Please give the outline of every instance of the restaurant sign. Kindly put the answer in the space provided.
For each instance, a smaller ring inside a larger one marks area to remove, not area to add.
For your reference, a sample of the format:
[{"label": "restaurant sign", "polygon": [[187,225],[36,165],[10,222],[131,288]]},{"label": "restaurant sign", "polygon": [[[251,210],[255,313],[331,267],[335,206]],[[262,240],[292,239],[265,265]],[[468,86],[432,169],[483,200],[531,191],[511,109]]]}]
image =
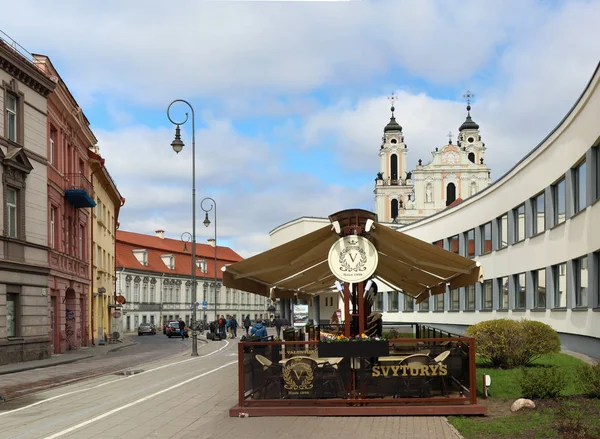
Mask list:
[{"label": "restaurant sign", "polygon": [[308,397],[312,396],[314,385],[314,372],[311,365],[293,358],[286,362],[282,375],[284,382],[284,388],[288,391],[288,395],[299,397]]},{"label": "restaurant sign", "polygon": [[329,252],[328,261],[330,269],[336,278],[343,282],[354,283],[365,281],[371,277],[377,268],[378,262],[378,255],[377,250],[373,244],[365,237],[355,235],[351,235],[341,238],[332,245]]},{"label": "restaurant sign", "polygon": [[417,377],[417,376],[426,377],[446,376],[448,372],[446,364],[438,364],[434,365],[398,365],[386,366],[376,365],[372,367],[372,377],[404,376]]}]

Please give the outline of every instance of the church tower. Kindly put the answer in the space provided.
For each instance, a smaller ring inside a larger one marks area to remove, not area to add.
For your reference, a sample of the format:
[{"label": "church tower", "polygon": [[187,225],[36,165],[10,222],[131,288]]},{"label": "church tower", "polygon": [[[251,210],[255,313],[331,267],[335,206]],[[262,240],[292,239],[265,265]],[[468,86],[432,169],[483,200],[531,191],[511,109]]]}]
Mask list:
[{"label": "church tower", "polygon": [[484,164],[485,146],[482,140],[478,125],[471,117],[471,101],[473,94],[467,90],[464,96],[467,102],[467,115],[465,121],[459,126],[456,144],[452,142],[452,132],[448,133],[448,143],[432,152],[432,161],[424,165],[420,158],[415,171],[406,172],[407,150],[402,133],[402,127],[395,121],[393,103],[391,120],[384,129],[383,143],[379,152],[380,166],[375,188],[376,208],[379,221],[403,224],[408,224],[434,214],[475,194],[491,184],[490,169]]},{"label": "church tower", "polygon": [[375,196],[376,212],[380,222],[395,222],[412,195],[412,184],[410,180],[410,174],[407,174],[407,156],[408,150],[401,127],[396,120],[394,114],[395,110],[394,103],[397,98],[393,94],[390,98],[391,104],[391,117],[389,123],[385,126],[379,153],[379,171],[375,180],[376,184],[374,192]]}]

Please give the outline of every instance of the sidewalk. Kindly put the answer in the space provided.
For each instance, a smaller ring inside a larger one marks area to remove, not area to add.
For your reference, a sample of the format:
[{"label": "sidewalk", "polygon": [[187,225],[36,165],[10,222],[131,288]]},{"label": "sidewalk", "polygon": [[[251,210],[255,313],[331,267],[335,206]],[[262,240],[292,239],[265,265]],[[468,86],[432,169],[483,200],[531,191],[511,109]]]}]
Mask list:
[{"label": "sidewalk", "polygon": [[131,334],[124,335],[122,343],[99,345],[88,347],[83,347],[77,350],[68,351],[63,354],[56,354],[47,359],[7,364],[0,366],[0,375],[9,374],[54,366],[64,364],[68,364],[97,356],[104,355],[110,352],[114,352],[123,348],[137,344],[134,340]]}]

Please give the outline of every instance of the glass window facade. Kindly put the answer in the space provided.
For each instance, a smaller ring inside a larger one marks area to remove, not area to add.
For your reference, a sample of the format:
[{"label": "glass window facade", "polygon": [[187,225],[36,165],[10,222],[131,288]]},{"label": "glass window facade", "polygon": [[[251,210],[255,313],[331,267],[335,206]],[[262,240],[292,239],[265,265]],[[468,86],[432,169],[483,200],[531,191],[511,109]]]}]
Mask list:
[{"label": "glass window facade", "polygon": [[540,269],[532,273],[532,277],[534,282],[534,308],[546,308],[546,269]]},{"label": "glass window facade", "polygon": [[554,308],[565,308],[566,304],[567,268],[567,263],[564,263],[553,266],[554,295]]},{"label": "glass window facade", "polygon": [[525,309],[526,305],[526,277],[524,272],[515,276],[515,309]]},{"label": "glass window facade", "polygon": [[481,227],[481,237],[482,235],[481,243],[480,254],[486,254],[492,252],[492,223],[488,222]]},{"label": "glass window facade", "polygon": [[579,212],[587,207],[587,190],[586,183],[587,175],[586,162],[584,161],[577,166],[574,171],[574,188],[575,212]]},{"label": "glass window facade", "polygon": [[482,308],[486,310],[491,310],[493,306],[493,283],[491,279],[487,279],[489,280],[485,280],[482,286]]},{"label": "glass window facade", "polygon": [[475,285],[469,285],[466,287],[465,294],[465,301],[466,299],[465,308],[467,310],[475,310]]},{"label": "glass window facade", "polygon": [[475,231],[476,230],[472,229],[465,234],[466,242],[466,256],[471,258],[475,256]]},{"label": "glass window facade", "polygon": [[552,186],[552,190],[554,199],[554,216],[555,224],[559,224],[565,221],[566,217],[566,183],[564,178]]},{"label": "glass window facade", "polygon": [[575,307],[588,307],[588,260],[587,255],[574,261],[575,292]]},{"label": "glass window facade", "polygon": [[504,310],[508,309],[509,299],[508,295],[509,289],[509,284],[508,277],[502,277],[501,279],[500,277],[499,294],[499,309],[504,309]]},{"label": "glass window facade", "polygon": [[508,229],[507,225],[508,221],[508,216],[509,215],[505,214],[498,218],[497,217],[498,227],[498,244],[497,249],[501,249],[507,247],[508,243]]},{"label": "glass window facade", "polygon": [[525,239],[525,208],[524,203],[513,210],[514,220],[514,242],[519,242]]},{"label": "glass window facade", "polygon": [[544,193],[539,194],[539,195],[532,199],[532,229],[533,235],[544,232],[545,230],[545,202]]}]

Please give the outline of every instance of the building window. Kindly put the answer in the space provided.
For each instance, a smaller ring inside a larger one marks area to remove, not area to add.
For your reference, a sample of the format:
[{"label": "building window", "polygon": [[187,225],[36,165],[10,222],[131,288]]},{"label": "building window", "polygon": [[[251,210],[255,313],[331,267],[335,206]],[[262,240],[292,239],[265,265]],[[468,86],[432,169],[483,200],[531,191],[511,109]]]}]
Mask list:
[{"label": "building window", "polygon": [[499,309],[506,310],[508,309],[509,299],[508,295],[509,291],[509,282],[508,277],[500,277],[499,294]]},{"label": "building window", "polygon": [[587,207],[586,166],[586,162],[584,161],[574,169],[574,189],[573,187],[575,204],[574,202],[575,213],[579,212]]},{"label": "building window", "polygon": [[459,237],[460,236],[456,235],[449,238],[450,247],[450,251],[454,253],[459,254]]},{"label": "building window", "polygon": [[465,309],[468,310],[475,310],[475,286],[474,284],[466,286],[466,292],[465,290],[466,300]]},{"label": "building window", "polygon": [[150,294],[149,301],[150,303],[154,303],[155,301],[155,279],[152,279],[150,285]]},{"label": "building window", "polygon": [[434,242],[431,244],[437,247],[442,248],[443,248],[443,240],[439,240]]},{"label": "building window", "polygon": [[587,256],[574,260],[574,264],[575,290],[575,307],[588,307],[588,279],[587,270],[588,266],[587,261]]},{"label": "building window", "polygon": [[475,255],[475,231],[476,230],[472,229],[466,232],[466,249],[467,257],[474,257]]},{"label": "building window", "polygon": [[513,210],[514,222],[514,242],[516,243],[521,241],[525,239],[525,208],[524,203]]},{"label": "building window", "polygon": [[[398,292],[396,291],[392,291],[388,293],[388,307],[389,307],[388,311],[391,312],[398,312],[399,306],[398,296]],[[333,303],[333,299],[332,297],[332,301]]]},{"label": "building window", "polygon": [[55,153],[56,134],[56,130],[53,128],[50,129],[49,146],[49,163],[53,165],[55,165],[56,160],[55,157],[56,151]]},{"label": "building window", "polygon": [[17,127],[18,119],[17,121],[18,107],[18,98],[14,95],[10,93],[6,93],[6,137],[13,142],[17,142]]},{"label": "building window", "polygon": [[405,306],[404,307],[405,311],[414,311],[414,298],[408,295],[404,295],[405,302],[404,304]]},{"label": "building window", "polygon": [[532,199],[532,236],[545,231],[545,204],[544,193],[541,193]]},{"label": "building window", "polygon": [[555,225],[559,224],[565,221],[566,209],[566,185],[565,180],[563,177],[559,182],[555,183],[552,187],[553,198],[554,204],[554,221]]},{"label": "building window", "polygon": [[508,231],[507,226],[508,214],[505,214],[498,218],[497,217],[498,233],[498,245],[497,249],[501,249],[507,247],[508,244],[507,239]]},{"label": "building window", "polygon": [[140,297],[139,299],[140,289],[140,285],[138,280],[137,280],[135,281],[134,282],[134,302],[139,303]]},{"label": "building window", "polygon": [[596,163],[594,177],[595,177],[596,195],[596,199],[600,199],[600,146],[598,146],[592,149],[595,156],[595,159]]},{"label": "building window", "polygon": [[374,309],[374,311],[382,312],[383,310],[383,294],[379,293],[375,295],[375,299],[373,307]]},{"label": "building window", "polygon": [[420,311],[429,311],[430,308],[429,299],[426,299],[426,300],[420,303]]},{"label": "building window", "polygon": [[534,308],[546,308],[546,284],[545,286],[546,278],[546,269],[541,269],[536,271],[532,272],[532,276],[534,284]]},{"label": "building window", "polygon": [[7,293],[6,298],[6,337],[15,337],[19,335],[18,326],[18,294],[12,293]]},{"label": "building window", "polygon": [[515,309],[525,309],[526,305],[526,283],[525,272],[514,276],[515,284]]},{"label": "building window", "polygon": [[450,310],[457,311],[459,310],[460,303],[459,300],[459,290],[457,289],[452,289],[454,290],[450,290]]},{"label": "building window", "polygon": [[444,309],[444,298],[445,294],[439,294],[435,296],[434,305],[434,309],[437,311],[443,311]]},{"label": "building window", "polygon": [[51,206],[50,210],[50,214],[49,241],[50,246],[53,250],[55,247],[55,208]]},{"label": "building window", "polygon": [[561,263],[563,264],[556,265],[552,267],[553,272],[554,292],[554,308],[566,308],[566,293],[567,277],[566,279],[567,263]]},{"label": "building window", "polygon": [[15,188],[8,187],[6,194],[6,216],[7,220],[6,231],[8,237],[17,238],[18,230],[18,192]]},{"label": "building window", "polygon": [[481,226],[481,237],[482,235],[481,243],[480,254],[486,254],[492,252],[492,224],[493,223],[489,222]]},{"label": "building window", "polygon": [[489,279],[484,281],[482,285],[482,309],[487,310],[491,310],[493,306],[492,291],[493,284],[491,279]]},{"label": "building window", "polygon": [[396,220],[399,214],[399,207],[398,200],[396,199],[392,199],[391,202],[391,216],[392,220]]},{"label": "building window", "polygon": [[83,225],[80,225],[79,230],[79,247],[78,245],[79,258],[80,260],[84,260],[84,240],[85,230]]}]

